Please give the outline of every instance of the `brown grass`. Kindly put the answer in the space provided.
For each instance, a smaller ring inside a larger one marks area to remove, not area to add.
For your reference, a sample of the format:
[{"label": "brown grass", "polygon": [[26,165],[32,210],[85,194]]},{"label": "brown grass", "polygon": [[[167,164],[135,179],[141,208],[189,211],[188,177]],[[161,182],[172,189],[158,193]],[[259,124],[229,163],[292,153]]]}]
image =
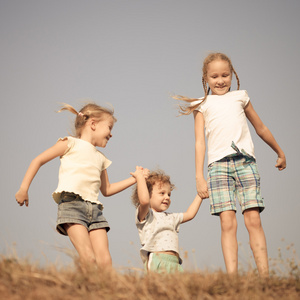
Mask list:
[{"label": "brown grass", "polygon": [[261,278],[252,270],[236,276],[229,276],[220,271],[214,272],[186,272],[182,274],[168,275],[151,274],[145,275],[141,272],[129,270],[121,273],[115,270],[108,272],[100,271],[90,268],[86,274],[77,267],[59,268],[53,265],[42,267],[27,261],[3,256],[0,260],[0,299],[28,300],[35,299],[62,299],[67,300],[84,299],[88,300],[99,299],[117,300],[122,299],[152,300],[168,299],[173,300],[178,299],[182,300],[189,299],[234,299],[244,300],[251,299],[286,299],[300,299],[300,273],[299,264],[289,263],[289,272],[283,276],[272,271],[270,278],[265,279]]},{"label": "brown grass", "polygon": [[[189,299],[198,300],[207,299],[237,300],[276,299],[293,300],[300,299],[300,262],[292,243],[284,249],[278,249],[278,257],[270,260],[270,278],[261,278],[257,275],[257,271],[248,263],[248,270],[244,270],[240,265],[240,273],[236,276],[230,276],[221,271],[196,271],[170,275],[152,274],[145,275],[142,270],[135,269],[103,271],[90,268],[84,272],[80,269],[76,256],[74,260],[74,266],[62,267],[51,265],[41,267],[38,263],[32,263],[27,259],[19,259],[14,249],[11,255],[0,256],[0,299],[27,300],[45,300],[52,299],[75,300],[79,299],[92,300],[97,299],[117,300],[121,299],[148,300],[174,300],[178,299],[182,300]],[[188,254],[185,259],[188,260]]]}]

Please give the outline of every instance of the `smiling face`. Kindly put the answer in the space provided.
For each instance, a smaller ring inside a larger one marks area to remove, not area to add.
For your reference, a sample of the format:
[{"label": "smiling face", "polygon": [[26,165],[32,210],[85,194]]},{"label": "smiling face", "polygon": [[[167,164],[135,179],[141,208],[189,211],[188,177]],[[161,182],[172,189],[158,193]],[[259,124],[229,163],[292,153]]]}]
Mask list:
[{"label": "smiling face", "polygon": [[114,124],[114,120],[111,115],[106,114],[101,120],[97,122],[95,122],[94,139],[95,143],[94,146],[102,147],[102,148],[106,147],[107,144],[109,140],[112,136],[111,132]]},{"label": "smiling face", "polygon": [[228,62],[224,60],[214,60],[207,65],[207,73],[206,78],[205,78],[209,86],[212,93],[212,95],[222,95],[226,94],[229,90],[231,86],[232,74],[230,68],[230,66]]},{"label": "smiling face", "polygon": [[162,212],[168,209],[171,203],[171,198],[170,200],[171,192],[171,187],[169,183],[156,182],[153,186],[153,187],[150,199],[150,206],[154,211],[158,212]]}]

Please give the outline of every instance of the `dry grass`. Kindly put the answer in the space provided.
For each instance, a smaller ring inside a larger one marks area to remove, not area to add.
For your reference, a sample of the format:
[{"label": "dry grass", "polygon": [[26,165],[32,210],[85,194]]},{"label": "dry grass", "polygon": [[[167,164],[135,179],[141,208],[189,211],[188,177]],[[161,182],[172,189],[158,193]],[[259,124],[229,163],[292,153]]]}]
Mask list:
[{"label": "dry grass", "polygon": [[92,300],[97,299],[120,300],[118,299],[154,300],[167,299],[172,300],[199,299],[233,299],[243,300],[270,299],[282,299],[289,300],[300,299],[300,273],[299,260],[295,257],[284,260],[279,250],[279,258],[270,262],[272,269],[270,278],[265,279],[257,276],[255,270],[243,271],[237,276],[229,276],[220,271],[214,272],[186,272],[182,274],[168,275],[153,274],[145,275],[141,272],[130,270],[121,273],[115,270],[108,272],[101,272],[91,268],[86,273],[81,271],[79,267],[58,268],[53,265],[41,267],[28,261],[5,256],[0,257],[0,291],[1,299],[27,300],[36,299],[42,300],[55,299],[72,300],[81,299]]}]

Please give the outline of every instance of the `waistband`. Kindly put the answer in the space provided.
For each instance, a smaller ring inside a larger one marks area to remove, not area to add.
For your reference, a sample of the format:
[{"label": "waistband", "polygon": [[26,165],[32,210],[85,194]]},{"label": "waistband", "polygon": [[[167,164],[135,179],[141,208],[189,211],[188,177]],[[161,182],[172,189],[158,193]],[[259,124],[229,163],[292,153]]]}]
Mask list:
[{"label": "waistband", "polygon": [[149,259],[156,257],[165,261],[173,262],[178,263],[180,262],[179,258],[177,256],[169,254],[163,253],[155,253],[151,252],[149,255]]}]

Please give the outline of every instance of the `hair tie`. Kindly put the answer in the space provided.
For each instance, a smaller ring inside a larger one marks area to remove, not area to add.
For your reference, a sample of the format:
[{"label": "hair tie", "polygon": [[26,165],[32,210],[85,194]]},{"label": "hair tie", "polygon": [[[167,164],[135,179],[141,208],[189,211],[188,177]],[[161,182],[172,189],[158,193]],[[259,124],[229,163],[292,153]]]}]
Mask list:
[{"label": "hair tie", "polygon": [[85,115],[81,112],[79,112],[78,115],[79,116],[83,117]]}]

